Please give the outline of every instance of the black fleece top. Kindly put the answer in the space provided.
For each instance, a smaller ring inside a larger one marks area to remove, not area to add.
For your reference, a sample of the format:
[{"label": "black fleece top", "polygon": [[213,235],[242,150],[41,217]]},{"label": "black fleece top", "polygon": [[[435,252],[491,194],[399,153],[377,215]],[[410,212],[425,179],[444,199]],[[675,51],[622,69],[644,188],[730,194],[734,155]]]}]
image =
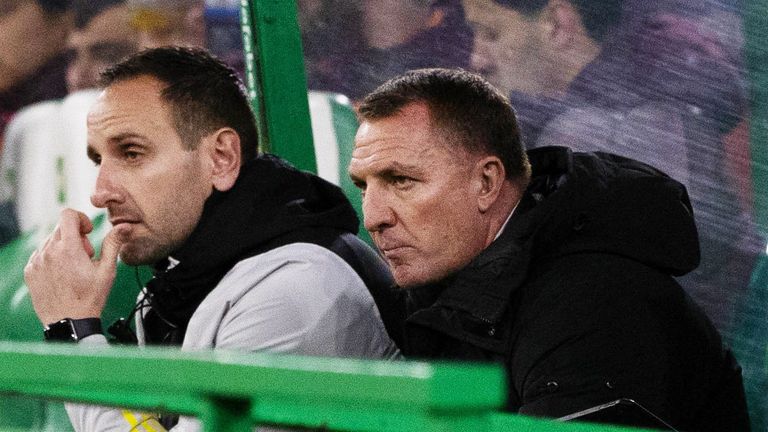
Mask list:
[{"label": "black fleece top", "polygon": [[358,220],[353,209],[339,188],[314,175],[299,171],[274,156],[262,155],[244,165],[234,187],[225,192],[214,191],[205,204],[200,221],[186,242],[169,256],[179,263],[169,269],[169,260],[165,259],[155,265],[155,277],[146,285],[151,309],[144,322],[148,343],[163,343],[180,344],[190,318],[201,302],[231,268],[241,260],[290,243],[307,242],[327,246],[344,233],[357,234]]}]

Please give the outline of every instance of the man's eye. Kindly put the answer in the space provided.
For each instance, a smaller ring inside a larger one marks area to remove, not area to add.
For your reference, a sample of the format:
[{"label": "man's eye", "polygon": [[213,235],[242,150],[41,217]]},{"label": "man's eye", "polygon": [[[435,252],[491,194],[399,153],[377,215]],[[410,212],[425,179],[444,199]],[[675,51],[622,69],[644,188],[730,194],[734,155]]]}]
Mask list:
[{"label": "man's eye", "polygon": [[96,167],[100,166],[101,162],[101,156],[94,156],[90,158],[92,159],[91,160]]},{"label": "man's eye", "polygon": [[121,149],[122,151],[122,157],[126,160],[130,161],[134,161],[138,159],[142,156],[142,152],[134,146],[126,146]]},{"label": "man's eye", "polygon": [[356,188],[358,188],[362,196],[364,196],[366,187],[367,186],[365,182],[357,181],[355,181],[354,184]]},{"label": "man's eye", "polygon": [[392,183],[396,186],[401,188],[410,186],[413,182],[413,179],[409,177],[403,176],[393,176],[392,179]]}]

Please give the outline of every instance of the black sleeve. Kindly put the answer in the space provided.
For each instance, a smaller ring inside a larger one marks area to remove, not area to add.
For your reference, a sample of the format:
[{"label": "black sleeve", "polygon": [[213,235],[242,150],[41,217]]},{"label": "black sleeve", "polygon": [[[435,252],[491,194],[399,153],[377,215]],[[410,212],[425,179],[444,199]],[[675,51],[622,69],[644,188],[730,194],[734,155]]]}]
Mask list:
[{"label": "black sleeve", "polygon": [[[673,416],[668,398],[677,396],[672,386],[672,375],[682,357],[673,359],[670,340],[668,313],[664,304],[664,295],[656,296],[655,292],[676,288],[675,282],[668,276],[641,277],[632,271],[633,263],[625,263],[612,272],[606,262],[586,260],[576,264],[577,270],[559,274],[544,281],[532,296],[526,309],[528,317],[521,317],[524,329],[515,347],[510,366],[511,382],[521,399],[520,413],[545,417],[560,417],[622,398],[633,399],[663,419],[668,420]],[[618,423],[632,425],[632,420],[628,418]]]}]

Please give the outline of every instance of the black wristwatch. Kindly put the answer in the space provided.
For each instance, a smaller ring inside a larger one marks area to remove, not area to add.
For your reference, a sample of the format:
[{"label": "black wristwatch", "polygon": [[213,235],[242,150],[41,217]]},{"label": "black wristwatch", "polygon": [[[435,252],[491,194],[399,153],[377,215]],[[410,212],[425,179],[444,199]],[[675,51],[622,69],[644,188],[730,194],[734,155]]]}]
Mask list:
[{"label": "black wristwatch", "polygon": [[92,318],[76,319],[66,318],[56,322],[45,326],[44,331],[44,337],[46,341],[76,342],[88,336],[95,334],[102,334],[101,320],[98,318]]}]

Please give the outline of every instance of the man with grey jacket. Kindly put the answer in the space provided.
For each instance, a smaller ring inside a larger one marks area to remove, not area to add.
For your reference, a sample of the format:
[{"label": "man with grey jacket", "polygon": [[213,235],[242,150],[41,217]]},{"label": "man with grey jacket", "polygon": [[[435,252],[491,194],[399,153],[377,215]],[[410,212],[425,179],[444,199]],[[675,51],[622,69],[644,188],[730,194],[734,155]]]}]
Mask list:
[{"label": "man with grey jacket", "polygon": [[[354,236],[359,226],[356,216],[340,189],[312,175],[300,172],[275,157],[257,155],[257,131],[242,85],[232,70],[200,49],[160,48],[136,54],[102,74],[104,90],[88,115],[88,156],[100,170],[92,199],[94,206],[107,209],[113,227],[105,239],[98,260],[86,236],[93,227],[84,214],[68,209],[62,212],[59,225],[43,247],[33,254],[24,272],[35,310],[45,329],[45,339],[95,345],[106,344],[99,317],[113,281],[118,257],[130,265],[153,264],[155,277],[145,286],[135,308],[139,344],[181,345],[183,349],[221,348],[248,351],[264,350],[307,355],[370,358],[392,358],[400,355],[385,331],[367,287],[390,284],[390,276],[377,256]],[[156,430],[175,425],[176,419],[146,414],[70,404],[66,407],[76,431],[131,430],[144,424]],[[198,430],[195,420],[182,418],[173,430]],[[127,328],[118,333],[125,339]]]}]

